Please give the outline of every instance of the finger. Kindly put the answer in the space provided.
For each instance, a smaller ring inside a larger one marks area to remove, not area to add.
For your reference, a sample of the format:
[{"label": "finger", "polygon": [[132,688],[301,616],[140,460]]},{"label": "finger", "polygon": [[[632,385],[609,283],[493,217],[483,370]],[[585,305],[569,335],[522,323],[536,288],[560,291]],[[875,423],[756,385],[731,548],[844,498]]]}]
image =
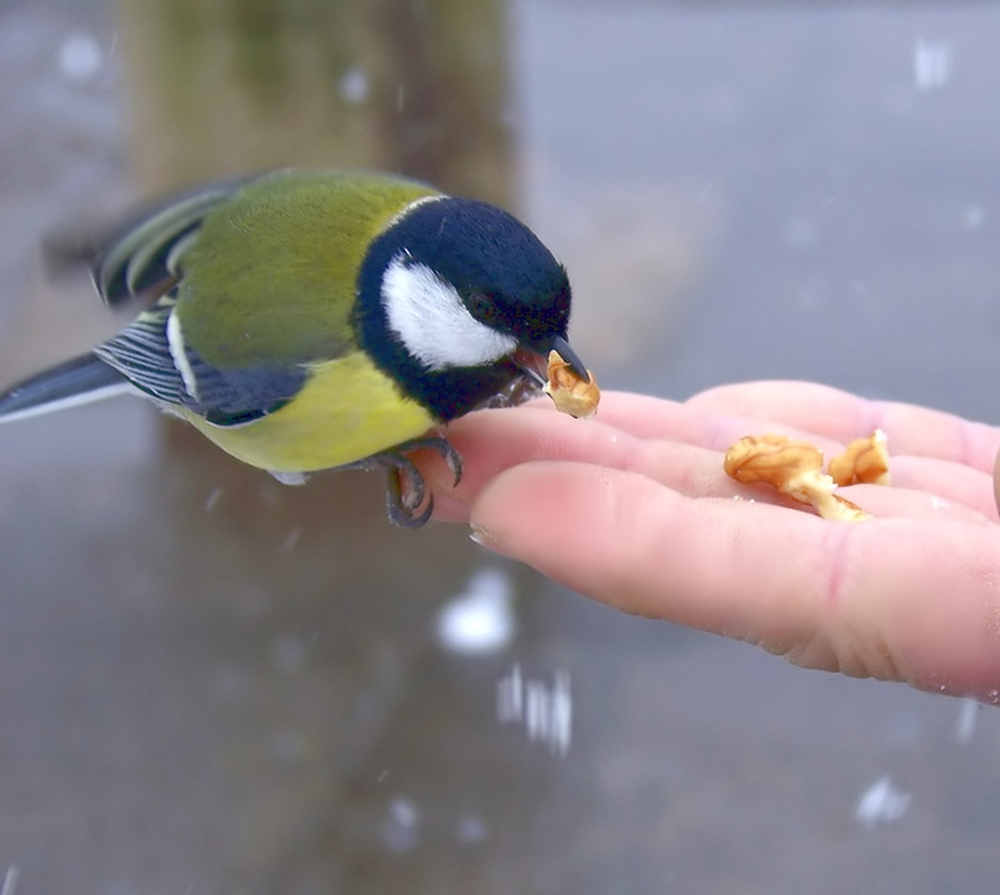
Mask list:
[{"label": "finger", "polygon": [[[627,469],[644,457],[665,451],[669,460],[678,461],[687,454],[675,455],[669,445],[657,446],[666,441],[716,451],[715,467],[722,469],[722,454],[744,435],[765,430],[816,441],[820,449],[832,454],[843,449],[843,444],[793,427],[707,413],[675,402],[625,393],[609,393],[599,419],[582,421],[554,412],[549,404],[537,402],[518,408],[474,413],[452,422],[445,431],[448,439],[463,458],[464,469],[459,493],[475,492],[488,478],[509,467],[533,459],[566,459],[601,464]],[[443,464],[428,463],[432,458],[429,452],[413,454],[430,481],[443,485],[449,475]]]},{"label": "finger", "polygon": [[[991,507],[991,513],[987,514],[962,502],[924,490],[865,484],[837,489],[838,494],[861,508],[871,516],[879,519],[896,518],[921,518],[962,522],[981,525],[996,525],[996,509]],[[799,511],[810,509],[801,504],[793,504]]]},{"label": "finger", "polygon": [[[487,482],[505,469],[530,460],[561,459],[638,472],[689,496],[730,496],[738,494],[771,502],[788,503],[764,486],[747,489],[737,486],[723,472],[723,453],[697,444],[640,438],[598,421],[578,421],[556,413],[527,412],[517,409],[473,414],[448,427],[448,437],[463,458],[464,470],[460,485],[454,489],[450,471],[433,456],[415,455],[426,478],[434,489],[437,519],[455,521],[467,518],[467,507]],[[946,502],[966,505],[991,518],[997,518],[991,477],[953,462],[921,458],[892,457],[891,464],[894,485],[927,492]],[[685,407],[655,400],[654,413],[639,417],[660,416],[655,424],[658,434],[669,428],[673,434],[727,447],[735,440],[730,429],[720,438],[721,427],[698,412],[692,416]],[[644,403],[626,399],[615,406],[625,407],[630,420],[637,415],[631,412]],[[876,498],[880,508],[894,498]]]},{"label": "finger", "polygon": [[664,619],[756,643],[806,666],[906,682],[922,688],[994,698],[1000,683],[1000,527],[921,519],[886,519],[857,524],[831,522],[781,508],[730,500],[690,500],[637,474],[570,463],[531,463],[508,470],[482,491],[472,508],[472,523],[480,537],[502,553],[522,561],[575,590],[622,610]]},{"label": "finger", "polygon": [[[456,521],[467,518],[467,507],[493,478],[506,469],[535,460],[566,460],[639,473],[691,497],[741,497],[792,506],[795,502],[767,486],[747,487],[736,482],[724,472],[723,452],[680,441],[643,439],[596,421],[581,422],[559,414],[524,412],[519,409],[475,414],[454,423],[447,431],[449,440],[463,458],[463,474],[457,486],[438,456],[426,451],[413,456],[435,494],[435,518],[441,521]],[[683,428],[686,412],[673,416]]]},{"label": "finger", "polygon": [[[620,392],[605,392],[596,421],[639,438],[682,441],[723,452],[736,441],[747,435],[769,432],[814,442],[821,450],[831,455],[842,450],[845,442],[813,431],[791,420],[777,420],[710,411],[689,403],[680,403],[650,396]],[[851,438],[871,433],[855,432]]]},{"label": "finger", "polygon": [[[426,451],[413,457],[435,494],[435,518],[446,522],[467,518],[467,508],[484,486],[501,472],[513,466],[534,460],[567,460],[638,471],[692,496],[732,496],[745,490],[725,474],[721,453],[681,442],[644,440],[594,421],[581,422],[555,413],[545,414],[512,410],[475,414],[448,427],[448,439],[463,458],[463,475],[456,487],[440,459]],[[761,494],[762,499],[778,499],[775,494]]]},{"label": "finger", "polygon": [[903,456],[892,456],[890,460],[891,490],[906,488],[922,491],[948,501],[968,506],[994,522],[1000,521],[993,489],[993,476],[956,462],[921,457]]},{"label": "finger", "polygon": [[867,400],[846,392],[814,383],[764,381],[717,387],[694,396],[687,404],[703,411],[744,416],[790,423],[822,436],[844,442],[881,428],[888,435],[890,452],[952,460],[985,472],[991,472],[1000,446],[1000,429],[980,423],[972,422],[950,414],[910,404]]}]

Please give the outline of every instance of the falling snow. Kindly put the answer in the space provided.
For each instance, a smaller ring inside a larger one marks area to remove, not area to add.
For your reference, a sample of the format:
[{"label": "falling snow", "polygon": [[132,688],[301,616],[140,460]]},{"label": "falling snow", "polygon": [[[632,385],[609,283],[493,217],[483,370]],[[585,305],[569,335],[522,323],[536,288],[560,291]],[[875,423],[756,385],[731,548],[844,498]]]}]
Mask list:
[{"label": "falling snow", "polygon": [[2,885],[0,888],[0,895],[14,895],[14,891],[19,875],[19,867],[12,865],[8,867],[4,877]]},{"label": "falling snow", "polygon": [[516,619],[512,603],[514,594],[509,575],[496,568],[485,568],[474,573],[462,593],[452,599],[438,613],[436,627],[438,641],[443,648],[451,652],[463,654],[488,654],[502,650],[510,644],[516,634]]},{"label": "falling snow", "polygon": [[870,830],[878,826],[891,824],[901,819],[908,809],[911,801],[911,795],[897,788],[888,775],[883,775],[862,794],[855,810],[855,817],[862,827]]},{"label": "falling snow", "polygon": [[99,45],[93,36],[83,32],[76,32],[66,37],[59,46],[57,58],[60,71],[68,80],[82,82],[90,80],[99,73],[104,63],[104,56]]},{"label": "falling snow", "polygon": [[942,88],[950,82],[952,76],[953,62],[952,48],[947,44],[939,42],[928,41],[922,38],[918,38],[914,47],[913,66],[915,85],[918,90],[924,91]]},{"label": "falling snow", "polygon": [[410,851],[417,845],[420,814],[416,804],[408,798],[399,796],[395,798],[389,803],[385,819],[382,825],[382,841],[389,850],[395,852],[405,852]]},{"label": "falling snow", "polygon": [[956,724],[954,736],[956,741],[961,744],[965,744],[971,741],[982,705],[978,700],[971,698],[965,698],[960,701],[959,715]]},{"label": "falling snow", "polygon": [[365,102],[369,96],[370,88],[368,77],[360,67],[352,66],[344,74],[339,83],[339,92],[342,99],[352,105],[359,105]]},{"label": "falling snow", "polygon": [[502,725],[523,725],[529,741],[543,743],[554,753],[561,756],[567,753],[571,744],[573,706],[569,673],[564,670],[557,670],[553,673],[551,685],[543,680],[523,677],[520,666],[515,664],[510,673],[497,683],[497,718]]}]

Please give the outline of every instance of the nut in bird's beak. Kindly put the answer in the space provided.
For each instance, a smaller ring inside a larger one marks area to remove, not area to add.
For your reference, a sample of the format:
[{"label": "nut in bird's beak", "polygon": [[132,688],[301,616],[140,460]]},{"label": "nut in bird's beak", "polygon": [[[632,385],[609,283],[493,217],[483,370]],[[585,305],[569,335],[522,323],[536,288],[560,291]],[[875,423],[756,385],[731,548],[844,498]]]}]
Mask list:
[{"label": "nut in bird's beak", "polygon": [[542,391],[551,397],[558,411],[580,418],[587,418],[595,415],[600,398],[600,390],[594,378],[563,337],[556,337],[549,345],[547,356],[543,356],[534,346],[520,349],[514,356],[515,363],[535,382],[542,385]]},{"label": "nut in bird's beak", "polygon": [[555,350],[563,360],[578,377],[585,381],[590,377],[586,367],[564,337],[556,336],[551,342],[546,345],[525,346],[518,349],[513,355],[513,359],[517,366],[539,385],[543,385],[549,381],[548,367],[550,350]]}]

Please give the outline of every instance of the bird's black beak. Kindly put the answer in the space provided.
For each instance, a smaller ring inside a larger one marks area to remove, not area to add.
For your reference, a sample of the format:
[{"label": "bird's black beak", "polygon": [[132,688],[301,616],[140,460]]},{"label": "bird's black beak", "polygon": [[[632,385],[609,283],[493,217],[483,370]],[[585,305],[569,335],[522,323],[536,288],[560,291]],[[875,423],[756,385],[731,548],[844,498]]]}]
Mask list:
[{"label": "bird's black beak", "polygon": [[590,378],[585,365],[569,344],[565,338],[558,336],[552,340],[551,349],[557,351],[562,358],[567,363],[577,376],[586,382]]},{"label": "bird's black beak", "polygon": [[548,381],[548,355],[551,350],[555,350],[578,376],[586,382],[589,378],[586,367],[575,351],[571,348],[565,337],[557,336],[549,340],[529,344],[515,353],[514,360],[522,370],[541,385]]}]

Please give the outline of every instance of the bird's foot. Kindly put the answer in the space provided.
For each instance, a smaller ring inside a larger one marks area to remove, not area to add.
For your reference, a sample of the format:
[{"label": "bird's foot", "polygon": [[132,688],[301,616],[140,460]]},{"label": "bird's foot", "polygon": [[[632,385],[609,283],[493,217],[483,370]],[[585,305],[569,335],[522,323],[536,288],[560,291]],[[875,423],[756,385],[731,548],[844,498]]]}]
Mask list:
[{"label": "bird's foot", "polygon": [[460,455],[445,438],[438,436],[428,436],[407,441],[389,450],[369,457],[350,466],[367,469],[383,469],[387,476],[386,504],[388,520],[396,526],[412,529],[422,527],[432,516],[434,503],[432,495],[428,494],[423,476],[406,454],[414,450],[429,449],[437,451],[445,461],[453,477],[453,484],[457,485],[461,479],[462,467]]},{"label": "bird's foot", "polygon": [[[429,449],[437,451],[445,461],[453,477],[453,485],[457,485],[461,479],[462,467],[460,455],[443,436],[427,436],[404,442],[387,451],[372,455],[362,460],[336,467],[332,471],[349,469],[384,470],[387,476],[387,489],[386,498],[388,519],[394,525],[405,528],[419,528],[429,520],[433,512],[433,496],[428,494],[424,479],[414,463],[405,455],[413,450]],[[285,485],[301,485],[307,480],[307,473],[271,471],[272,476]]]}]

